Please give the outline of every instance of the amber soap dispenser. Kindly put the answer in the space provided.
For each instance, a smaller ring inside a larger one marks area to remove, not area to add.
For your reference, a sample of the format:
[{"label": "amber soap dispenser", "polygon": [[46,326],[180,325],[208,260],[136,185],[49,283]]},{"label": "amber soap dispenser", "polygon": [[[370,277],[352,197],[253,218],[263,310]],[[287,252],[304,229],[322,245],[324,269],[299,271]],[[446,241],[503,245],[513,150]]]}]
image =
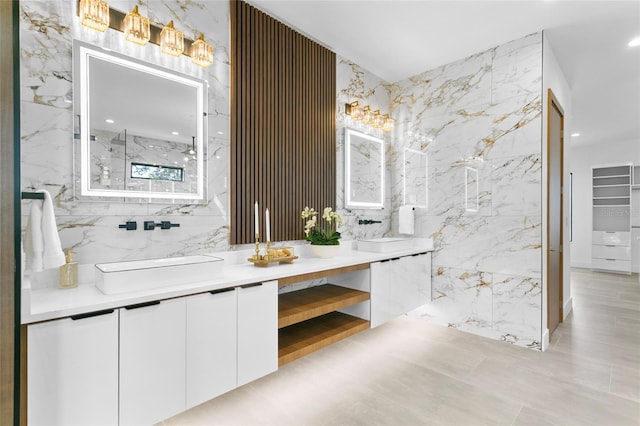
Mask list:
[{"label": "amber soap dispenser", "polygon": [[78,286],[78,264],[71,258],[72,250],[67,248],[66,253],[66,263],[60,267],[59,272],[59,287],[64,289],[69,288],[74,288]]}]

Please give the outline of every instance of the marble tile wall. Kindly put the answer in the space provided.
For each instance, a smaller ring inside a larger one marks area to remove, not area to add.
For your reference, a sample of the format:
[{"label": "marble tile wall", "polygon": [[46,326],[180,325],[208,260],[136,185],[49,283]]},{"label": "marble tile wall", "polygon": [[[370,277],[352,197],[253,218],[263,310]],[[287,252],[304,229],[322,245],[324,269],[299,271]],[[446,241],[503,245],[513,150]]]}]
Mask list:
[{"label": "marble tile wall", "polygon": [[[380,111],[389,112],[389,96],[386,83],[382,79],[347,59],[338,56],[336,80],[337,96],[336,121],[337,137],[337,200],[338,210],[344,220],[345,225],[342,230],[343,237],[352,240],[387,236],[391,230],[391,191],[390,180],[391,172],[389,159],[393,152],[391,148],[391,134],[364,125],[360,122],[354,121],[345,115],[345,104],[356,101],[361,105],[369,105],[372,110],[380,109]],[[361,209],[345,209],[344,185],[345,179],[345,128],[351,128],[385,139],[385,165],[384,169],[385,179],[385,208],[381,210]],[[360,219],[371,219],[382,223],[363,225],[357,224]]]},{"label": "marble tile wall", "polygon": [[[524,346],[539,348],[541,339],[541,211],[541,184],[542,38],[539,32],[388,86],[393,117],[397,120],[391,150],[395,153],[390,156],[392,205],[392,229],[397,229],[397,208],[402,205],[403,175],[402,153],[406,147],[428,155],[429,208],[416,210],[416,229],[419,236],[434,237],[433,272],[433,302],[412,314],[461,329]],[[478,171],[479,204],[476,212],[465,209],[465,170],[468,166]]]},{"label": "marble tile wall", "polygon": [[[55,211],[63,247],[74,248],[76,260],[81,263],[109,262],[130,259],[184,255],[232,249],[228,242],[229,215],[229,3],[224,1],[130,0],[110,0],[110,7],[128,12],[135,5],[154,22],[166,22],[170,20],[190,38],[202,32],[214,47],[214,64],[204,70],[193,65],[187,57],[175,58],[160,54],[158,46],[150,45],[142,47],[125,42],[121,33],[111,30],[101,33],[82,27],[77,17],[76,2],[49,2],[28,0],[20,2],[21,78],[21,169],[23,190],[47,189],[54,197]],[[201,205],[170,203],[141,203],[117,198],[107,202],[88,201],[75,197],[73,182],[73,106],[72,39],[107,47],[121,53],[208,81],[208,203]],[[382,80],[353,63],[339,57],[337,72],[338,208],[344,206],[344,127],[348,124],[344,118],[344,103],[357,99],[383,110],[388,110],[389,100]],[[380,211],[342,210],[345,221],[342,231],[345,239],[381,236],[389,230],[390,208]],[[182,226],[168,231],[123,231],[117,226],[129,220],[141,221],[152,220],[169,220]],[[357,225],[358,218],[372,218],[383,222],[375,225]],[[31,201],[23,201],[23,225],[27,218]]]}]

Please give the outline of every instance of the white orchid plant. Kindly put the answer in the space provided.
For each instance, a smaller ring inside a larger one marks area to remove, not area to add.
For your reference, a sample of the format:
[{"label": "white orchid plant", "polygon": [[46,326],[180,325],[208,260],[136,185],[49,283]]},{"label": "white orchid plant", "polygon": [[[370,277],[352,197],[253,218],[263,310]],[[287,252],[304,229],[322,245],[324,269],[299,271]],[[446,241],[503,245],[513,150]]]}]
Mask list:
[{"label": "white orchid plant", "polygon": [[304,229],[305,235],[305,240],[309,241],[312,245],[339,245],[340,233],[336,231],[336,228],[342,226],[343,221],[340,215],[330,207],[325,207],[322,216],[324,220],[324,226],[319,226],[318,219],[319,212],[307,206],[301,213],[301,219],[306,220]]}]

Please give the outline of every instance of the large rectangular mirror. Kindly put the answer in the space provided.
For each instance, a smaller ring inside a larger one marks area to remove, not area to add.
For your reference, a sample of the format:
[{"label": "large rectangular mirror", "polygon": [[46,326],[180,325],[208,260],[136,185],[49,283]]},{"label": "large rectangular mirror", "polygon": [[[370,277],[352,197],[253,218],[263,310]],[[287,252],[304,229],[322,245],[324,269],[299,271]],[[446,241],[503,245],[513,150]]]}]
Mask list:
[{"label": "large rectangular mirror", "polygon": [[205,175],[206,159],[206,82],[201,80],[74,40],[74,113],[76,118],[74,139],[79,140],[79,150],[74,150],[77,157],[74,181],[80,196],[134,198],[138,201],[154,201],[177,200],[190,203],[202,203],[206,201]]},{"label": "large rectangular mirror", "polygon": [[410,148],[404,148],[404,171],[403,169],[404,204],[419,207],[428,208],[428,171],[427,154]]},{"label": "large rectangular mirror", "polygon": [[384,144],[383,139],[372,136],[347,127],[345,135],[345,208],[384,209]]}]

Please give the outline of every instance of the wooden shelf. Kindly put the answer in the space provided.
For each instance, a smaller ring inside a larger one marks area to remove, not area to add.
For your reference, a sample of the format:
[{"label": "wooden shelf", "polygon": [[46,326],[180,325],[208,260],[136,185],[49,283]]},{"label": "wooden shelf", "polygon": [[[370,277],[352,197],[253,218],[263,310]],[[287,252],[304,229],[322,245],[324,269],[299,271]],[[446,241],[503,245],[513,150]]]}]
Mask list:
[{"label": "wooden shelf", "polygon": [[279,295],[279,318],[278,327],[281,328],[329,313],[364,301],[369,300],[369,293],[362,291],[346,288],[331,284],[326,284]]},{"label": "wooden shelf", "polygon": [[370,328],[370,322],[359,318],[337,312],[333,312],[283,328],[279,330],[279,366],[282,366],[292,361],[332,344],[366,329]]},{"label": "wooden shelf", "polygon": [[278,280],[278,285],[280,287],[296,283],[325,277],[342,274],[358,271],[366,269],[369,269],[369,263],[363,263],[365,264],[360,264],[315,272],[282,278]]}]

